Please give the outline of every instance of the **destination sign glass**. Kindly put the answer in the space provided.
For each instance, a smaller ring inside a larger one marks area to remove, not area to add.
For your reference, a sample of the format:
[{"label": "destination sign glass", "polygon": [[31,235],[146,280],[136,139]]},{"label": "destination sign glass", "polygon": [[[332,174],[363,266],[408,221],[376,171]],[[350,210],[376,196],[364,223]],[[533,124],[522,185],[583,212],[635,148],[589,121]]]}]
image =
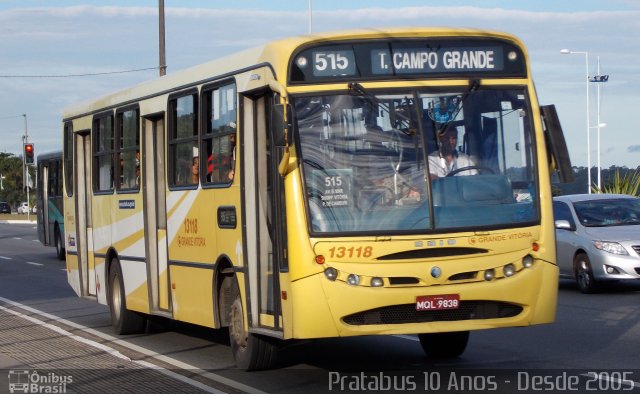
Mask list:
[{"label": "destination sign glass", "polygon": [[290,66],[290,82],[330,82],[342,80],[391,79],[395,77],[438,78],[458,76],[463,77],[526,77],[526,67],[522,51],[512,43],[496,39],[412,39],[359,42],[323,45],[304,49],[295,55]]}]

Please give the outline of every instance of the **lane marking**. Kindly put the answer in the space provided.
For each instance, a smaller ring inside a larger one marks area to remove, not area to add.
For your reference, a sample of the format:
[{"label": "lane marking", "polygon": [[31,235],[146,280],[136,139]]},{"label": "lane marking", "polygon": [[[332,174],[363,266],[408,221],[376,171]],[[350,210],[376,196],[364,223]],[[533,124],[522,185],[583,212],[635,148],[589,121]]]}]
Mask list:
[{"label": "lane marking", "polygon": [[[167,363],[177,368],[191,372],[208,379],[250,394],[266,394],[268,393],[225,377],[201,369],[195,366],[149,350],[145,348],[79,324],[39,310],[0,296],[0,301],[10,305],[15,306],[47,319],[54,320],[97,337],[101,338],[163,362]],[[216,393],[224,393],[224,392],[205,385],[199,382],[156,365],[145,362],[141,360],[129,360],[146,367],[153,368],[166,375],[185,382],[206,391]],[[96,344],[118,353],[116,350],[96,342]],[[49,324],[35,319],[38,324],[48,325]],[[57,326],[52,326],[61,330],[65,331]],[[0,305],[0,308],[6,310],[6,308]],[[26,319],[31,316],[23,315]],[[69,333],[69,335],[74,336],[74,334]]]},{"label": "lane marking", "polygon": [[39,263],[27,261],[27,262],[24,263],[36,266],[43,266],[43,264],[41,263]]},{"label": "lane marking", "polygon": [[[158,366],[142,360],[133,360],[112,348],[89,339],[78,336],[67,331],[59,327],[13,310],[0,305],[0,309],[16,316],[27,320],[38,325],[49,329],[67,337],[96,348],[116,357],[154,370],[163,374],[210,393],[220,394],[225,393],[209,386]],[[33,309],[32,312],[42,316],[47,314]],[[21,308],[25,307],[17,303],[14,303]],[[9,301],[1,297],[0,300]]]},{"label": "lane marking", "polygon": [[0,259],[9,260],[13,259],[11,257],[1,256],[0,255]]}]

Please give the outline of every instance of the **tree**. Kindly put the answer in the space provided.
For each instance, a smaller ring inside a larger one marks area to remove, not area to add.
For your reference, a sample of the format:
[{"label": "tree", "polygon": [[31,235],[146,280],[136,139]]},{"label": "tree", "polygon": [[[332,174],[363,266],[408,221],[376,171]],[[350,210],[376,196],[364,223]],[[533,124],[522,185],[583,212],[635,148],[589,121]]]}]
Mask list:
[{"label": "tree", "polygon": [[[640,176],[640,166],[634,169],[630,169],[626,167],[610,166],[612,167],[602,169],[601,174],[601,178],[602,192],[620,192],[623,194],[629,194],[638,195],[640,188],[636,187],[634,193],[633,182],[640,182],[636,179]],[[573,167],[575,180],[573,183],[563,184],[554,182],[554,195],[581,194],[587,192],[586,187],[588,174],[586,167]],[[592,192],[599,192],[594,181],[597,179],[597,168],[591,167],[591,177],[592,183],[591,188]],[[560,194],[555,194],[556,188],[560,190]],[[623,187],[625,183],[630,186],[625,189]],[[616,185],[616,176],[618,180]]]},{"label": "tree", "polygon": [[[4,178],[2,184],[4,190],[0,190],[0,201],[7,201],[12,207],[16,207],[20,202],[25,201],[26,198],[23,187],[23,166],[22,159],[10,153],[0,153],[0,172]],[[28,166],[29,172],[33,180],[35,180],[35,166]]]},{"label": "tree", "polygon": [[616,171],[613,180],[609,180],[600,190],[595,184],[592,188],[592,193],[608,193],[625,194],[634,196],[638,196],[638,192],[640,188],[640,171],[636,170],[637,171],[629,171],[623,176],[620,175],[620,171]]}]

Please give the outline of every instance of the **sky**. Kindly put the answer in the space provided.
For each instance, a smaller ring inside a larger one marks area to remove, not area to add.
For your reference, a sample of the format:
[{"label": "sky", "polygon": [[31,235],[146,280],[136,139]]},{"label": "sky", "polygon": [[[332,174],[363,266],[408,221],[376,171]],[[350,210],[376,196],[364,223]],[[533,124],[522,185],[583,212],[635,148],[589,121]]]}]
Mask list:
[{"label": "sky", "polygon": [[[504,31],[514,34],[524,41],[530,56],[532,73],[540,103],[556,105],[574,166],[586,166],[590,155],[591,166],[596,166],[599,146],[601,167],[615,166],[640,167],[640,123],[629,116],[640,111],[640,0],[491,0],[438,2],[425,0],[325,0],[321,1],[297,0],[164,0],[165,14],[167,74],[279,38],[313,32],[372,27],[428,26],[469,27]],[[158,77],[158,0],[0,0],[0,152],[21,154],[23,136],[26,131],[38,154],[61,149],[62,113],[65,107],[105,95]],[[587,130],[587,58],[590,76],[596,75],[599,58],[601,75],[609,75],[608,82],[602,83],[599,96],[594,82],[589,84],[589,125]],[[600,100],[599,123],[607,125],[598,129],[598,96]],[[563,55],[561,49],[584,53]],[[311,25],[309,15],[310,4],[312,11]]]}]

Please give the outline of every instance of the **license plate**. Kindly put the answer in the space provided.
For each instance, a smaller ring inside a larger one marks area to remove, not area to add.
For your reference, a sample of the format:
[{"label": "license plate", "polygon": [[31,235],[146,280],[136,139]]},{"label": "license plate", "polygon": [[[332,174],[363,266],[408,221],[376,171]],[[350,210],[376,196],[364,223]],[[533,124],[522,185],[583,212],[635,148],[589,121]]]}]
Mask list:
[{"label": "license plate", "polygon": [[459,294],[445,294],[443,295],[421,296],[416,297],[416,310],[419,311],[439,310],[450,309],[457,309],[460,304],[460,298]]}]

